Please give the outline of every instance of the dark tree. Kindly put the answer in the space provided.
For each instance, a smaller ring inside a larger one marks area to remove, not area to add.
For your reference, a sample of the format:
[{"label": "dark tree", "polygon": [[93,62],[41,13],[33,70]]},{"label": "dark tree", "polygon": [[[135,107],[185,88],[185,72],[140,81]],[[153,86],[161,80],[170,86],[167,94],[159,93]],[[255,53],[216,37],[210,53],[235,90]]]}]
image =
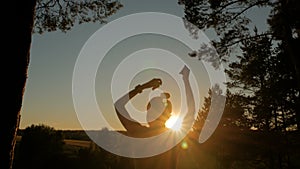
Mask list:
[{"label": "dark tree", "polygon": [[211,101],[212,89],[209,89],[208,94],[208,96],[206,97],[204,97],[204,102],[202,107],[199,111],[196,118],[192,128],[195,133],[200,134],[201,131],[203,127],[205,122],[210,109]]},{"label": "dark tree", "polygon": [[[214,114],[218,113],[222,113],[222,117],[218,125],[222,127],[227,126],[237,126],[237,125],[241,126],[245,124],[241,124],[242,119],[246,117],[243,116],[244,109],[241,103],[239,103],[238,99],[240,99],[235,95],[233,94],[228,91],[226,92],[226,96],[218,84],[217,86],[217,84],[208,90],[208,96],[204,98],[204,102],[202,107],[199,111],[196,119],[193,125],[193,132],[199,134],[200,134],[203,128],[205,123],[209,123],[209,119],[207,119],[207,117],[210,113]],[[224,109],[219,108],[220,106],[223,107],[222,104],[224,104]],[[221,102],[225,101],[225,103]],[[224,100],[225,98],[226,97],[226,100]]]},{"label": "dark tree", "polygon": [[[255,0],[251,1],[237,0],[226,0],[222,1],[218,0],[205,0],[201,1],[193,0],[183,0],[178,2],[183,5],[185,13],[184,19],[199,28],[204,30],[211,29],[217,33],[218,37],[212,41],[212,45],[216,48],[218,55],[211,54],[212,59],[210,60],[214,66],[220,63],[215,61],[230,61],[231,57],[236,55],[242,48],[245,42],[253,44],[260,38],[268,38],[269,43],[264,43],[266,49],[276,46],[281,48],[276,48],[276,50],[281,50],[289,63],[293,70],[287,69],[294,74],[294,82],[296,84],[295,94],[297,95],[300,88],[300,62],[299,57],[297,54],[297,49],[300,45],[299,31],[300,29],[300,19],[298,15],[295,15],[300,8],[300,4],[298,0]],[[266,8],[270,9],[270,16],[265,18],[269,28],[263,31],[259,31],[256,27],[251,28],[251,24],[255,24],[246,14],[247,11],[254,8]],[[274,108],[263,109],[266,105],[256,109],[258,111],[270,112],[259,115],[267,115],[270,117],[261,117],[268,120],[271,116],[270,114],[276,114]],[[204,47],[193,53],[193,56],[197,56],[201,59],[206,59],[207,55],[203,55],[203,52],[208,50]],[[269,88],[268,94],[273,94],[276,88],[271,88],[264,85],[262,79],[256,79],[257,83],[252,85],[262,85],[265,89]],[[299,106],[295,106],[297,110],[296,111],[297,126],[300,127],[300,113]],[[263,78],[263,76],[268,76],[262,67],[256,67],[254,63],[252,67],[254,69],[260,69],[264,75],[254,78]],[[187,28],[193,33],[196,29],[190,24],[186,24]],[[297,98],[293,97],[293,102],[298,103],[300,102],[299,97]],[[261,65],[269,68],[269,63],[265,62],[266,65]],[[275,52],[275,48],[272,48],[269,53]],[[247,77],[252,77],[250,71]],[[255,45],[251,47],[248,45],[249,48],[255,48]],[[263,100],[265,99],[261,97],[256,98]],[[265,98],[270,100],[270,96]],[[262,90],[266,92],[268,90]],[[213,58],[217,56],[218,58]]]},{"label": "dark tree", "polygon": [[232,62],[229,66],[230,68],[226,71],[231,80],[228,84],[228,87],[235,90],[240,90],[239,95],[245,98],[243,100],[244,104],[248,105],[248,114],[256,121],[252,124],[258,128],[258,129],[266,131],[274,130],[281,131],[285,131],[289,128],[295,128],[296,122],[296,115],[298,107],[299,91],[297,87],[296,76],[291,64],[286,56],[281,44],[277,47],[272,47],[271,40],[267,37],[260,37],[255,40],[257,41],[249,40],[245,40],[242,46],[243,54],[238,57],[238,61]]},{"label": "dark tree", "polygon": [[[255,39],[260,36],[270,35],[273,41],[280,42],[283,44],[284,48],[287,52],[287,56],[292,64],[297,77],[298,87],[300,89],[300,73],[299,58],[297,54],[297,48],[300,44],[299,35],[300,37],[300,17],[296,15],[300,8],[300,2],[297,0],[253,0],[249,1],[241,0],[204,0],[200,1],[196,0],[180,0],[179,4],[183,5],[185,14],[183,18],[201,29],[212,29],[217,33],[218,38],[213,40],[212,43],[219,55],[221,60],[228,61],[229,57],[236,48],[240,46],[242,41],[248,39],[248,40]],[[256,24],[246,15],[247,11],[255,8],[265,8],[272,9],[269,18],[265,18],[270,29],[264,31],[264,32],[257,33],[250,31],[250,23]],[[195,31],[194,27],[190,26],[188,27],[191,32]]]},{"label": "dark tree", "polygon": [[[254,37],[250,34],[249,28],[250,18],[249,18],[243,14],[251,8],[258,6],[259,7],[266,6],[269,2],[266,0],[255,0],[251,1],[235,0],[227,0],[223,1],[217,0],[205,0],[201,1],[195,0],[185,0],[180,3],[184,5],[184,13],[185,11],[184,20],[189,22],[201,29],[205,30],[210,29],[214,30],[219,37],[211,42],[216,49],[221,59],[227,61],[230,55],[234,48],[238,46],[242,40]],[[187,27],[191,30],[192,27]]]},{"label": "dark tree", "polygon": [[[291,167],[290,152],[294,153],[291,147],[295,146],[290,139],[299,124],[297,117],[299,110],[299,90],[297,84],[295,72],[293,67],[282,44],[280,42],[275,48],[272,44],[270,39],[266,36],[262,37],[259,37],[254,40],[245,40],[242,44],[242,55],[238,55],[238,60],[231,63],[227,72],[227,73],[231,80],[228,84],[231,90],[240,91],[235,93],[235,95],[241,98],[239,102],[247,106],[246,113],[250,120],[250,126],[255,127],[258,133],[262,133],[264,140],[262,146],[269,146],[265,150],[269,165],[274,167],[276,164],[280,168],[284,168],[283,166]],[[272,140],[278,140],[275,142]]]},{"label": "dark tree", "polygon": [[3,62],[8,68],[8,76],[4,78],[5,86],[3,89],[7,90],[4,95],[4,101],[2,109],[6,113],[2,117],[2,121],[0,129],[1,141],[0,152],[1,168],[6,169],[11,168],[14,154],[14,149],[16,141],[16,132],[19,126],[20,118],[20,114],[27,77],[28,76],[27,72],[30,59],[30,55],[31,37],[33,32],[54,31],[57,29],[64,31],[69,30],[74,24],[78,24],[86,22],[93,22],[98,21],[101,23],[105,22],[105,19],[117,11],[122,6],[118,1],[102,0],[103,1],[89,0],[72,1],[66,0],[28,0],[26,1],[13,1],[5,2],[7,7],[11,7],[12,10],[7,13],[7,17],[3,20],[5,24],[3,33],[8,34],[4,39],[5,46],[3,53],[6,53],[7,57],[5,57]]},{"label": "dark tree", "polygon": [[20,144],[19,151],[19,160],[18,164],[23,168],[33,169],[46,168],[55,168],[62,164],[57,164],[57,160],[62,158],[64,142],[62,132],[57,131],[53,128],[49,126],[43,125],[32,125],[24,130]]},{"label": "dark tree", "polygon": [[286,57],[288,57],[295,72],[297,78],[298,88],[300,88],[300,58],[297,52],[300,45],[300,16],[296,14],[300,11],[300,2],[297,0],[278,0],[271,4],[272,10],[270,16],[267,21],[270,26],[270,32],[272,33],[272,37],[276,40],[281,41],[282,48],[285,52]]}]

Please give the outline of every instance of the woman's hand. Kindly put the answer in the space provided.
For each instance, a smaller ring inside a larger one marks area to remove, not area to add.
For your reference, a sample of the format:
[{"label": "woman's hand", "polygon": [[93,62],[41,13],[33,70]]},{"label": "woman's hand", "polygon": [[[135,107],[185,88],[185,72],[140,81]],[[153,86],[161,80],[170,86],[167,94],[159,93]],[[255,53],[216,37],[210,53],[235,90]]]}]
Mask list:
[{"label": "woman's hand", "polygon": [[149,88],[153,88],[151,89],[153,90],[157,88],[162,84],[162,80],[158,78],[155,78],[151,80],[142,85],[143,89]]},{"label": "woman's hand", "polygon": [[190,70],[185,64],[183,68],[180,72],[180,74],[184,75],[183,76],[183,78],[188,78],[190,73]]}]

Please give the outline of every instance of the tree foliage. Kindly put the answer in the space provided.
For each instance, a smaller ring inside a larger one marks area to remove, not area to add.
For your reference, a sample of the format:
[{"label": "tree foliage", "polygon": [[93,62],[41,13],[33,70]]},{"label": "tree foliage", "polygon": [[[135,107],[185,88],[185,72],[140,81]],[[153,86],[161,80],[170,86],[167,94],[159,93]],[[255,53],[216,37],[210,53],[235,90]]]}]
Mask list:
[{"label": "tree foliage", "polygon": [[242,40],[247,39],[252,37],[249,25],[252,20],[244,14],[248,9],[255,7],[261,7],[269,5],[268,0],[254,0],[250,1],[236,0],[227,0],[223,1],[219,0],[205,0],[201,1],[195,0],[185,0],[180,3],[184,5],[185,16],[184,14],[184,19],[189,22],[196,26],[200,29],[206,30],[207,29],[213,29],[216,33],[218,35],[217,39],[212,40],[212,44],[216,49],[219,55],[223,60],[223,61],[227,61],[229,56],[234,49],[234,48],[238,46]]},{"label": "tree foliage", "polygon": [[[286,130],[286,127],[293,128],[296,122],[299,129],[300,123],[300,110],[298,105],[300,101],[299,97],[300,81],[300,62],[299,57],[296,53],[297,49],[300,44],[299,34],[300,18],[294,14],[300,9],[300,3],[296,0],[277,0],[273,1],[269,0],[255,0],[251,1],[237,0],[211,0],[197,1],[195,0],[187,1],[182,0],[180,4],[184,5],[185,14],[184,19],[191,23],[187,28],[192,32],[196,31],[194,27],[190,25],[192,24],[198,28],[206,30],[211,29],[215,31],[218,37],[212,40],[212,44],[219,55],[211,54],[212,60],[212,65],[216,66],[215,60],[229,61],[229,68],[226,72],[232,82],[226,84],[240,96],[244,97],[245,104],[247,104],[247,113],[251,113],[251,118],[255,118],[256,122],[255,126],[265,130],[275,129]],[[247,11],[254,8],[266,8],[270,9],[269,17],[265,18],[269,28],[260,32],[256,27],[251,27],[252,21],[246,14]],[[198,55],[199,59],[203,59],[203,51],[208,50],[205,48],[200,48],[194,55]]]},{"label": "tree foliage", "polygon": [[41,33],[48,31],[53,31],[60,30],[65,32],[71,29],[76,23],[78,24],[92,22],[106,23],[106,19],[110,16],[117,12],[122,6],[120,2],[112,0],[100,0],[102,1],[94,0],[79,0],[75,1],[69,0],[37,0],[36,12],[34,26],[34,32]]},{"label": "tree foliage", "polygon": [[[300,4],[298,0],[250,0],[252,1],[244,0],[204,0],[200,1],[196,0],[181,0],[178,2],[184,6],[184,19],[199,28],[204,30],[211,29],[215,31],[218,36],[217,38],[212,40],[212,44],[217,51],[221,61],[229,61],[230,56],[234,55],[236,51],[242,44],[243,40],[251,40],[255,41],[256,38],[268,35],[271,39],[273,44],[280,42],[286,52],[286,57],[288,57],[294,69],[297,78],[298,88],[300,88],[300,59],[297,54],[297,48],[300,44],[299,34],[300,32],[300,18],[296,14],[300,9]],[[246,13],[250,10],[255,8],[259,9],[264,8],[270,10],[270,14],[265,20],[269,27],[265,30],[259,30],[255,27],[251,27],[250,23],[256,25]],[[187,26],[190,32],[195,32],[195,27],[191,26]]]},{"label": "tree foliage", "polygon": [[64,142],[62,133],[49,126],[43,125],[31,125],[25,129],[22,135],[19,152],[20,160],[24,168],[51,168],[50,166],[55,167],[52,165],[48,163],[62,158]]},{"label": "tree foliage", "polygon": [[296,122],[296,113],[297,101],[299,98],[299,91],[297,87],[296,76],[294,70],[291,65],[283,50],[280,49],[281,45],[278,47],[272,47],[271,41],[267,36],[257,38],[256,41],[252,41],[248,40],[244,41],[242,46],[243,54],[238,57],[238,61],[232,62],[229,66],[230,68],[226,71],[231,80],[227,86],[236,90],[240,90],[239,95],[245,98],[243,101],[248,105],[251,117],[254,117],[256,121],[253,125],[262,130],[275,130],[286,131],[284,130],[295,128]]}]

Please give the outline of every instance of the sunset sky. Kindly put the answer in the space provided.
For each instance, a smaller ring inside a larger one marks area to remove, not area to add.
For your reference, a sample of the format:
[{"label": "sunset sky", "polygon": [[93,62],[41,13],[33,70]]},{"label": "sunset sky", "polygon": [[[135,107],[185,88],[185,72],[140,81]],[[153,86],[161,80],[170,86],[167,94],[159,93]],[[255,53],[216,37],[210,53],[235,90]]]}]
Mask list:
[{"label": "sunset sky", "polygon": [[[73,106],[72,93],[72,76],[76,60],[82,48],[86,42],[102,25],[98,23],[91,23],[87,24],[77,25],[65,34],[59,31],[41,34],[34,34],[32,38],[31,57],[27,81],[21,114],[21,119],[20,128],[24,128],[32,124],[46,124],[58,129],[82,129]],[[161,12],[183,17],[183,8],[177,4],[177,0],[119,0],[125,6],[107,20],[111,21],[126,15],[141,12]],[[113,58],[114,55],[131,54],[132,50],[138,46],[141,48],[144,46],[158,46],[172,50],[177,54],[186,55],[189,49],[184,46],[178,47],[181,44],[170,38],[162,38],[161,36],[149,35],[130,37],[121,43],[126,43],[126,47],[120,43],[113,48],[108,58]],[[164,78],[165,82],[160,89],[170,91],[173,95],[174,111],[179,110],[178,106],[181,100],[177,92],[178,88],[174,83],[174,79],[163,72],[155,70],[149,70],[142,72],[132,79],[130,86],[132,88],[139,83],[151,80],[152,75],[156,74]],[[201,79],[201,87],[199,93],[201,102],[206,94],[207,90],[210,85],[205,69],[197,59],[186,60],[197,67],[197,79]],[[264,29],[265,22],[266,10],[250,10],[247,14],[255,19],[256,26],[260,29]],[[146,91],[144,99],[135,100],[134,104],[139,110],[143,111],[146,104]],[[101,93],[103,93],[100,82],[98,84],[99,76],[96,79],[96,95],[101,101]],[[108,119],[114,121],[115,116],[114,112],[103,115]],[[142,51],[139,55],[151,55],[151,51]],[[208,31],[207,38],[215,38]],[[112,103],[105,103],[103,105],[111,105]],[[117,123],[112,126],[119,127]],[[169,47],[177,46],[173,49]],[[90,129],[95,129],[92,125]]]}]

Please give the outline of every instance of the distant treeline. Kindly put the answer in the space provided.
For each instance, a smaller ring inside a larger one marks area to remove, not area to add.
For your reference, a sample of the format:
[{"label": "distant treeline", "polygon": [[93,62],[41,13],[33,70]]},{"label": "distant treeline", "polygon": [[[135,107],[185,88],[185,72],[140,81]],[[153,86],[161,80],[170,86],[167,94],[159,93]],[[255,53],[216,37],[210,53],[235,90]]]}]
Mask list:
[{"label": "distant treeline", "polygon": [[90,139],[84,130],[59,130],[62,132],[65,139],[69,139],[80,140],[90,141]]},{"label": "distant treeline", "polygon": [[[90,140],[85,131],[77,130],[56,130],[48,126],[36,126],[34,125],[24,130],[20,130],[18,134],[23,137],[18,143],[16,149],[15,168],[25,169],[42,168],[70,168],[74,169],[87,168],[93,169],[100,168],[120,169],[125,168],[133,168],[136,162],[143,166],[143,169],[155,169],[168,168],[167,165],[176,163],[176,168],[186,168],[217,169],[221,168],[228,169],[246,169],[250,168],[273,169],[295,169],[300,167],[300,163],[298,160],[300,157],[300,135],[299,131],[290,131],[285,133],[254,130],[244,130],[237,127],[227,126],[219,126],[210,138],[205,142],[201,144],[198,141],[199,133],[195,132],[190,132],[179,144],[169,151],[157,156],[146,159],[132,159],[119,156],[106,151],[91,141],[83,146],[65,143],[64,139],[71,139],[68,141],[84,140],[88,141]],[[106,129],[98,131],[87,131],[91,134],[97,134],[100,138],[109,140],[114,132]],[[180,160],[174,161],[171,154],[176,155]],[[185,143],[185,148],[182,148],[182,143]],[[108,140],[107,144],[112,144]]]},{"label": "distant treeline", "polygon": [[[86,131],[82,130],[58,130],[56,131],[61,132],[64,138],[64,139],[68,139],[79,140],[90,141],[90,139],[88,135],[87,136]],[[17,136],[18,134],[18,136],[22,136],[24,132],[25,129],[20,129],[19,128]]]}]

